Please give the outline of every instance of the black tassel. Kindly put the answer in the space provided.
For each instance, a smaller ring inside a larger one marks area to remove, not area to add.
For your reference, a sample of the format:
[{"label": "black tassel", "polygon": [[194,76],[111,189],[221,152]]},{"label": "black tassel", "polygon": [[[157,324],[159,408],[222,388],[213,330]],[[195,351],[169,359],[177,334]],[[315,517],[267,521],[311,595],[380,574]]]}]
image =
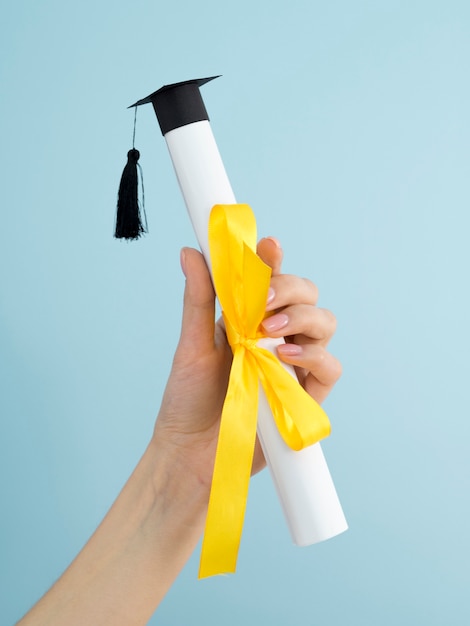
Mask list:
[{"label": "black tassel", "polygon": [[[128,161],[123,171],[118,192],[116,225],[115,232],[115,237],[131,240],[138,239],[142,234],[147,232],[147,226],[144,206],[142,206],[144,221],[142,217],[138,197],[138,167],[140,170],[140,165],[138,162],[140,155],[138,149],[132,148],[128,153]],[[143,192],[143,180],[142,182],[142,194]]]}]

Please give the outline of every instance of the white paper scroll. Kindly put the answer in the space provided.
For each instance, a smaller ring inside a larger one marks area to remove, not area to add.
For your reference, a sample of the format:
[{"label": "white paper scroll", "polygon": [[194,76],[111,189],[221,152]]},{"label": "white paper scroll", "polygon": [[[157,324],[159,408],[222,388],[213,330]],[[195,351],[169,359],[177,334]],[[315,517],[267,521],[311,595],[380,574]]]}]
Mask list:
[{"label": "white paper scroll", "polygon": [[[347,524],[321,448],[318,443],[299,452],[292,451],[282,439],[276,427],[262,387],[259,401],[258,434],[294,543],[301,546],[309,545],[332,537],[346,530]],[[209,267],[208,223],[211,210],[215,204],[235,204],[236,200],[229,181],[208,120],[200,121],[169,131],[165,137],[181,190],[200,246]],[[275,348],[283,340],[266,338],[259,344],[275,353]],[[290,373],[295,376],[293,368],[283,364]]]}]

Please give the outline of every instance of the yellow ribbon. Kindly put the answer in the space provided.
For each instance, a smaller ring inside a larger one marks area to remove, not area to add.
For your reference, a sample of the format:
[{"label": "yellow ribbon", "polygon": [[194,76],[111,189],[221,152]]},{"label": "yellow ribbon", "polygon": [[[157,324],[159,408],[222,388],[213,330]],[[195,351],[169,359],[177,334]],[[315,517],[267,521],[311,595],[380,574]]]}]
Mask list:
[{"label": "yellow ribbon", "polygon": [[238,551],[241,537],[256,437],[259,381],[263,387],[278,429],[284,440],[294,450],[299,450],[320,440],[330,433],[330,423],[324,411],[286,370],[272,353],[256,344],[263,335],[259,326],[264,317],[272,269],[256,255],[256,220],[248,204],[213,206],[209,222],[209,244],[215,290],[222,309],[228,340],[233,352],[233,359],[225,402],[223,408],[199,571],[200,578],[218,574],[235,572]]}]

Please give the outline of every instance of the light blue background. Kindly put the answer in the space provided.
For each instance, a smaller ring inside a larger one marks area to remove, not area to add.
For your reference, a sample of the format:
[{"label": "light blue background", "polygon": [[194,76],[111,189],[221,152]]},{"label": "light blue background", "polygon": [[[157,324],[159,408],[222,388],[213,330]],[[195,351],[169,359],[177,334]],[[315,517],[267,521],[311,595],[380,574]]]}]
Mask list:
[{"label": "light blue background", "polygon": [[470,4],[466,1],[274,1],[196,2],[16,0],[3,6],[0,22],[1,111],[0,326],[1,624],[10,624],[20,617],[62,572],[96,527],[135,465],[149,440],[178,335],[183,281],[179,266],[179,248],[195,243],[152,107],[139,110],[136,146],[141,150],[150,234],[138,243],[126,244],[112,239],[116,191],[132,136],[133,113],[125,107],[166,83],[221,73],[224,77],[204,87],[204,96],[223,158],[238,199],[251,203],[257,215],[260,235],[276,235],[283,241],[286,271],[309,276],[320,286],[321,304],[336,312],[340,325],[331,349],[343,361],[345,374],[326,405],[335,429],[323,446],[351,527],[347,534],[304,550],[292,546],[267,472],[253,480],[237,575],[197,581],[197,551],[150,623],[170,626],[259,624],[317,626],[462,625],[470,623],[468,501],[470,486],[468,386],[468,270],[470,150]]}]

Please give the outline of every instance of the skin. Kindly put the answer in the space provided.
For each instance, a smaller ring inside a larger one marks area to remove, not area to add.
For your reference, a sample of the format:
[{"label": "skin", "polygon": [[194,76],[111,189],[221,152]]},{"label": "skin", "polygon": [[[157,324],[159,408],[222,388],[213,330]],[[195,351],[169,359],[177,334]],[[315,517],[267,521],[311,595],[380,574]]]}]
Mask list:
[{"label": "skin", "polygon": [[[204,529],[221,412],[227,386],[232,355],[222,325],[215,322],[215,296],[207,268],[201,253],[186,247],[181,254],[181,262],[186,281],[181,335],[151,441],[136,468],[103,521],[83,549],[58,581],[18,624],[22,626],[81,626],[85,624],[139,626],[146,624],[194,550]],[[286,343],[278,348],[279,358],[295,366],[301,384],[319,403],[324,400],[341,374],[341,364],[325,349],[335,330],[335,319],[331,313],[316,306],[318,295],[316,287],[307,279],[281,274],[282,250],[275,238],[265,238],[258,244],[258,255],[274,269],[267,309],[275,313],[263,322],[265,334],[275,337],[286,337]],[[261,449],[257,443],[251,473],[259,471],[265,464]]]}]

